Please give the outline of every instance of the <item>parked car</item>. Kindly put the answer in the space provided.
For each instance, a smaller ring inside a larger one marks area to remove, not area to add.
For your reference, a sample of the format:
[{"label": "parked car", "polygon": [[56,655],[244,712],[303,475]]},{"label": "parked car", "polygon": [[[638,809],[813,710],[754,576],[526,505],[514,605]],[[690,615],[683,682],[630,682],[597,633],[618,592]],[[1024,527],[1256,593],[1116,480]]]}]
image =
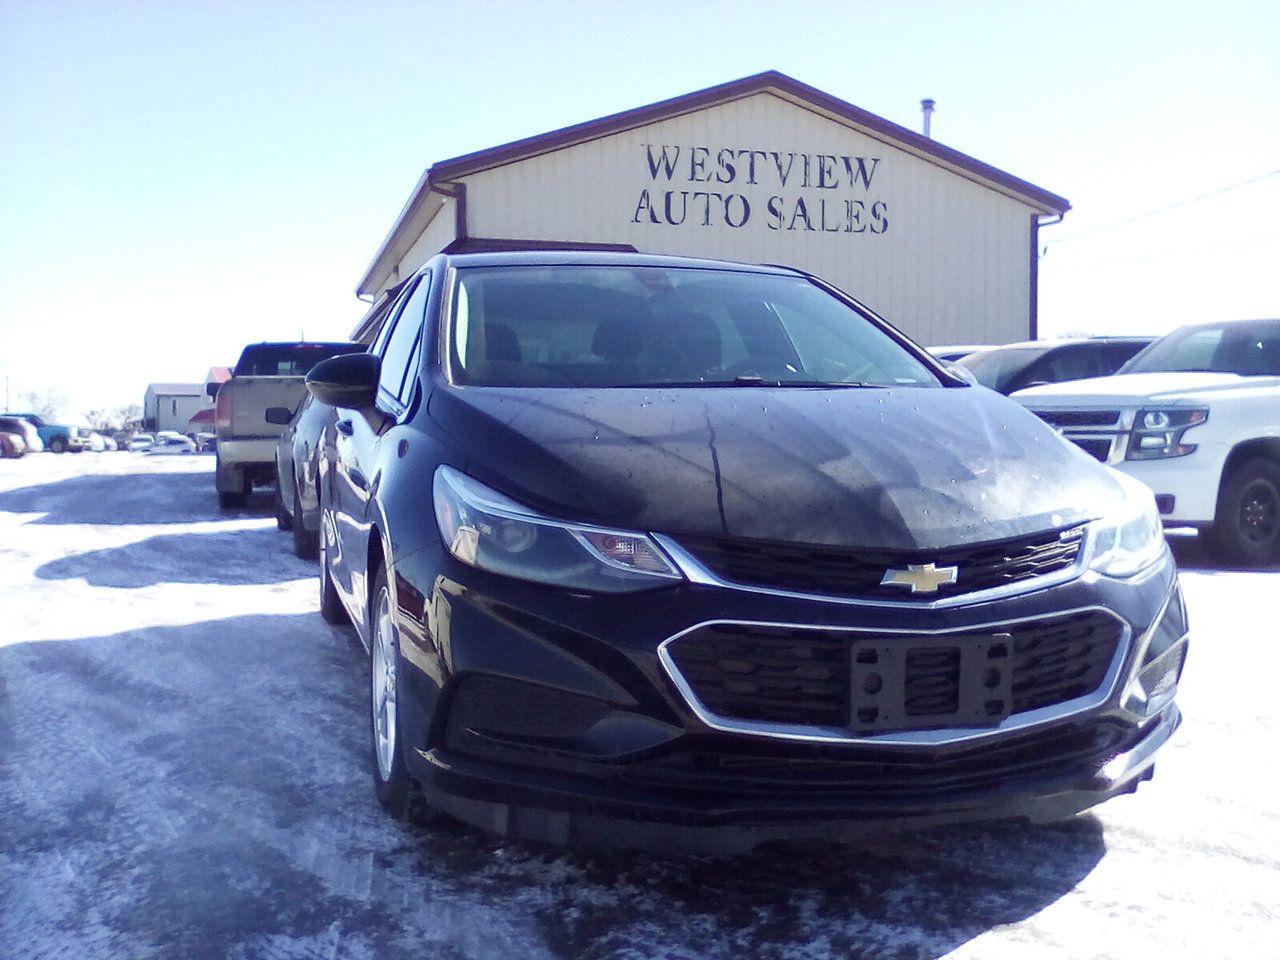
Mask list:
[{"label": "parked car", "polygon": [[1104,338],[1033,341],[997,347],[971,354],[956,361],[958,365],[968,369],[980,384],[1007,395],[1019,389],[1112,374],[1156,338],[1152,337],[1108,337]]},{"label": "parked car", "polygon": [[1023,391],[1014,397],[1095,458],[1147,484],[1154,492],[1165,525],[1196,527],[1206,544],[1220,559],[1257,566],[1280,561],[1280,318],[1186,326],[1163,337],[1134,358],[1115,376]]},{"label": "parked car", "polygon": [[174,431],[161,431],[156,436],[154,442],[144,451],[149,455],[160,455],[193,454],[197,452],[196,445],[190,438]]},{"label": "parked car", "polygon": [[0,432],[18,436],[22,441],[22,454],[39,452],[44,449],[37,427],[30,421],[20,417],[9,415],[0,415]]},{"label": "parked car", "polygon": [[104,449],[107,451],[116,451],[119,449],[119,445],[114,437],[110,435],[104,435],[102,438],[104,445]]},{"label": "parked car", "polygon": [[8,412],[0,416],[21,418],[31,423],[36,428],[44,449],[56,453],[69,452],[79,452],[89,447],[89,431],[78,426],[71,425],[53,424],[36,413]]},{"label": "parked car", "polygon": [[993,345],[942,345],[927,348],[929,353],[935,358],[944,362],[952,363],[972,354],[988,350],[994,349]]},{"label": "parked car", "polygon": [[105,438],[95,431],[88,433],[89,444],[88,449],[94,452],[104,452],[107,448]]},{"label": "parked car", "polygon": [[26,444],[23,436],[19,433],[9,432],[0,427],[0,458],[21,458],[27,451]]},{"label": "parked car", "polygon": [[329,622],[351,621],[369,651],[370,766],[377,797],[401,816],[415,793],[450,815],[509,836],[556,842],[732,852],[778,837],[830,843],[891,829],[1006,817],[1061,818],[1137,787],[1180,719],[1173,699],[1188,642],[1183,603],[1150,490],[1082,456],[1014,402],[960,379],[858,302],[798,270],[629,254],[525,252],[436,256],[404,285],[370,353],[328,359],[309,374],[309,391],[339,415],[320,457],[320,607]]},{"label": "parked car", "polygon": [[148,433],[137,433],[129,441],[126,448],[131,451],[144,451],[150,448],[155,442],[156,437]]},{"label": "parked car", "polygon": [[294,552],[299,558],[314,559],[318,552],[319,506],[317,487],[319,453],[325,431],[333,426],[337,411],[307,393],[296,411],[281,407],[268,409],[265,414],[268,422],[285,425],[277,445],[276,463],[277,475],[275,508],[278,528],[292,531]]},{"label": "parked car", "polygon": [[213,452],[216,450],[216,434],[208,432],[199,432],[195,435],[195,439],[198,451],[202,453]]},{"label": "parked car", "polygon": [[275,481],[275,450],[281,426],[265,420],[266,409],[273,407],[296,408],[305,393],[304,377],[316,363],[336,355],[365,350],[362,344],[343,342],[300,342],[296,343],[257,343],[245,347],[228,381],[208,384],[209,395],[216,397],[215,417],[217,461],[215,479],[220,507],[226,509],[242,506],[255,484],[264,484]]}]

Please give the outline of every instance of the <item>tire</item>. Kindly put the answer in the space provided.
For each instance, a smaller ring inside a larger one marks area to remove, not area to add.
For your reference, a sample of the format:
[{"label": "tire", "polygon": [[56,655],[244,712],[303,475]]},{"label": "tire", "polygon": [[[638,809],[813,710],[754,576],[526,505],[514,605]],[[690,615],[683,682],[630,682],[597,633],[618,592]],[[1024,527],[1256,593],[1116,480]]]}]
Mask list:
[{"label": "tire", "polygon": [[398,681],[402,670],[398,639],[392,616],[392,604],[385,569],[380,568],[375,576],[371,598],[369,675],[370,759],[376,794],[381,805],[397,819],[409,819],[416,788],[405,764],[401,718],[403,713],[395,708],[400,700]]},{"label": "tire", "polygon": [[48,448],[51,452],[59,454],[66,452],[68,445],[67,440],[63,437],[58,436],[51,439]]},{"label": "tire", "polygon": [[[247,499],[252,488],[247,476],[242,476],[241,491],[224,491],[215,478],[215,483],[217,487],[218,501],[220,509],[226,510],[243,508],[246,504]],[[217,459],[215,477],[223,473],[220,458]]]},{"label": "tire", "polygon": [[332,625],[343,625],[349,622],[349,618],[338,594],[330,572],[327,547],[323,533],[323,519],[319,539],[319,606],[322,619]]},{"label": "tire", "polygon": [[305,516],[302,510],[298,489],[295,484],[292,490],[293,519],[292,526],[294,552],[297,557],[308,560],[317,558],[319,551],[319,537],[318,532],[309,531],[305,524]]},{"label": "tire", "polygon": [[1275,563],[1280,557],[1280,463],[1261,457],[1243,461],[1232,468],[1221,483],[1214,525],[1201,534],[1206,546],[1213,555],[1222,561],[1251,566],[1262,566]]},{"label": "tire", "polygon": [[278,529],[282,531],[288,531],[294,528],[294,519],[286,509],[282,489],[283,482],[277,471],[277,476],[273,498],[275,517]]}]

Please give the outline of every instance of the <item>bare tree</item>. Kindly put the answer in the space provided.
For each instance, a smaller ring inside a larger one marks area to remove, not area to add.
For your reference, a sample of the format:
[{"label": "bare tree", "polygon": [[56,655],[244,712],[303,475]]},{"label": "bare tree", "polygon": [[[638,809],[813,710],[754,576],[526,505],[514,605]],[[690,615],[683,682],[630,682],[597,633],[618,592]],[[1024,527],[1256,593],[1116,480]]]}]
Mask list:
[{"label": "bare tree", "polygon": [[28,391],[21,396],[20,405],[24,412],[33,413],[47,420],[56,421],[66,404],[66,397],[55,390],[49,389],[41,391]]}]

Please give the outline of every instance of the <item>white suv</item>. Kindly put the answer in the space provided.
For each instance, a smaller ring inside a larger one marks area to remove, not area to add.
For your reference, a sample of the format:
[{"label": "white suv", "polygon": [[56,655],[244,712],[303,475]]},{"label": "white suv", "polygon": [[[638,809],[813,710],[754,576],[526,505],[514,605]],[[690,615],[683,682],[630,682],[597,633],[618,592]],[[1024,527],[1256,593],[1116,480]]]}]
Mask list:
[{"label": "white suv", "polygon": [[1166,526],[1196,526],[1211,549],[1225,560],[1255,564],[1280,560],[1280,319],[1217,323],[1184,327],[1160,339],[1130,361],[1117,375],[1026,389],[1012,395],[1090,455],[1144,482],[1152,489]]}]

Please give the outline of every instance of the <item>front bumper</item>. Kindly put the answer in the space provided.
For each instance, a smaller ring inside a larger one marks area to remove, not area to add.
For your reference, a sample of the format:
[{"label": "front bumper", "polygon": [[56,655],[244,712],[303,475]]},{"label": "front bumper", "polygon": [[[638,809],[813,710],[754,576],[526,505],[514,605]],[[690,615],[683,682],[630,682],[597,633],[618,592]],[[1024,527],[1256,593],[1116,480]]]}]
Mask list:
[{"label": "front bumper", "polygon": [[[1154,753],[1180,723],[1177,708],[1166,697],[1143,717],[1125,695],[1173,598],[1181,611],[1174,566],[1169,555],[1136,579],[1119,581],[1088,574],[1038,591],[967,606],[935,608],[865,606],[692,584],[618,597],[572,595],[463,568],[446,555],[425,551],[397,561],[396,578],[405,669],[401,701],[409,767],[432,805],[472,824],[510,837],[590,845],[729,853],[771,840],[852,840],[877,832],[1010,817],[1044,820],[1064,818],[1126,791],[1150,776]],[[720,727],[683,692],[658,655],[662,642],[699,623],[733,620],[896,635],[943,634],[1085,609],[1103,609],[1126,626],[1113,666],[1094,694],[1034,712],[1034,723],[1011,722],[981,729],[935,728],[915,737],[892,732],[873,736],[770,735]],[[434,585],[419,596],[408,592],[414,582]],[[476,697],[477,682],[493,687],[489,695]]]},{"label": "front bumper", "polygon": [[594,780],[555,779],[433,750],[421,755],[415,771],[428,803],[458,819],[510,839],[571,845],[732,856],[772,841],[852,842],[885,833],[1006,819],[1048,822],[1070,817],[1114,797],[1135,791],[1139,783],[1152,777],[1156,752],[1181,724],[1180,712],[1171,703],[1159,717],[1144,725],[1120,753],[1104,753],[1058,771],[932,795],[849,796],[824,800],[820,795],[804,799],[716,796],[690,791],[641,791],[628,784]]}]

